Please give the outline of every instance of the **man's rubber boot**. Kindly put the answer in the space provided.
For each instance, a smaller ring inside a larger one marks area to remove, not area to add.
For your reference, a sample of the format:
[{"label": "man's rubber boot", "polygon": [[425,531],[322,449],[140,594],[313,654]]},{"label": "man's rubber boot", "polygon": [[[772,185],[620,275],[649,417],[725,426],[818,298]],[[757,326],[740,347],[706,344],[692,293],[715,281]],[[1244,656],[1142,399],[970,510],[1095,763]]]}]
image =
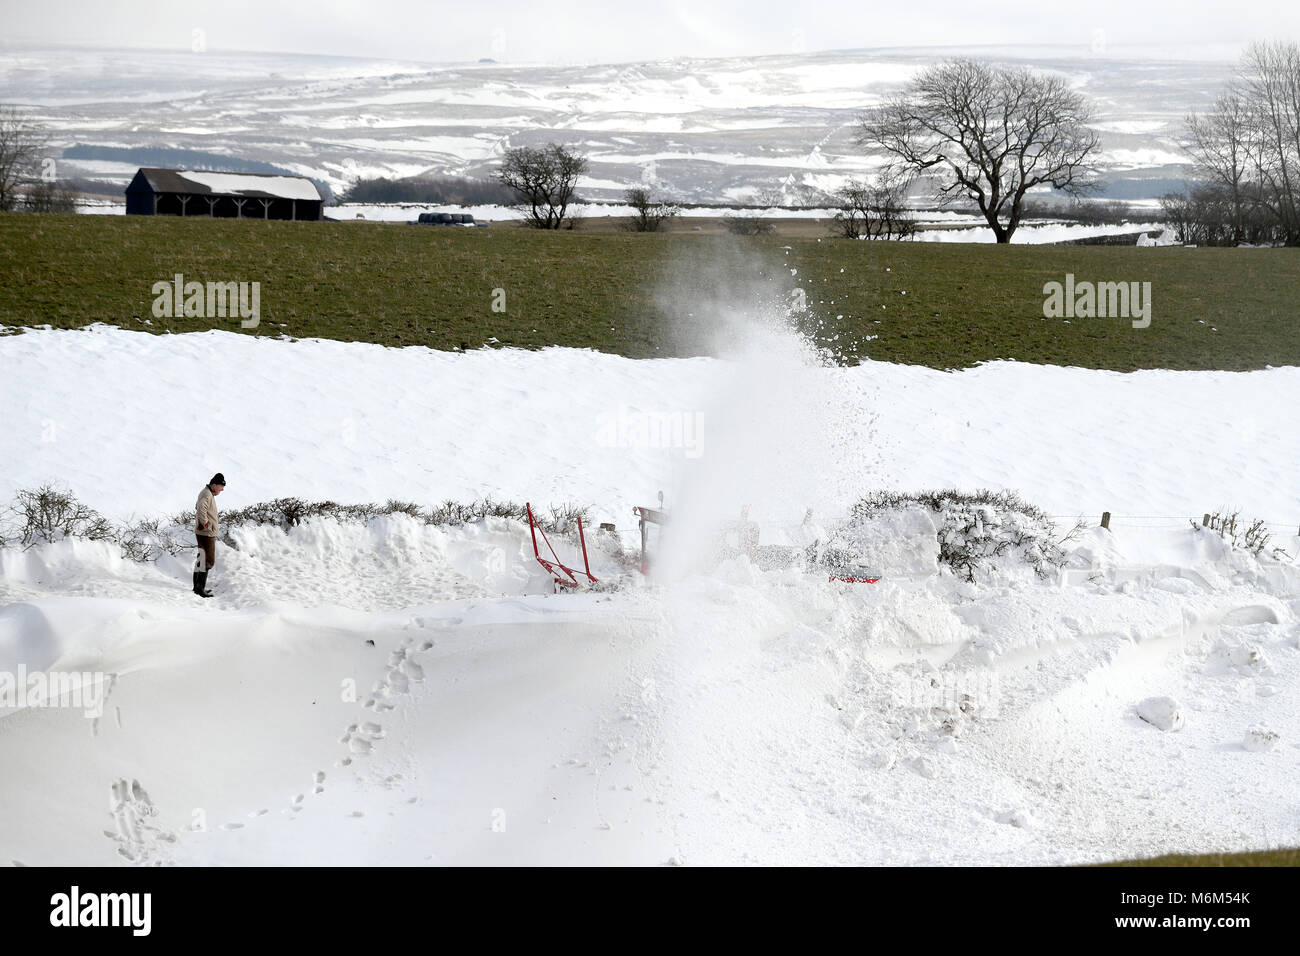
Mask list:
[{"label": "man's rubber boot", "polygon": [[193,573],[194,581],[194,593],[205,598],[209,598],[213,596],[213,592],[206,588],[207,572],[196,572]]}]

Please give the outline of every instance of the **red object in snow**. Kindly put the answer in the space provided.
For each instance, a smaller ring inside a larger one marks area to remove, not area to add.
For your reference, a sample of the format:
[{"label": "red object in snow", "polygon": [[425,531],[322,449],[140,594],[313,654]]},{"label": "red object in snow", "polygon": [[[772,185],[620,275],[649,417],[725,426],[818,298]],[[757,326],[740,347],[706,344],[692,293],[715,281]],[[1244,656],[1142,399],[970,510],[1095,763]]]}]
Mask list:
[{"label": "red object in snow", "polygon": [[[584,575],[589,583],[594,584],[599,581],[590,572],[585,536],[581,519],[577,518],[584,565],[582,572],[564,565],[560,560],[544,531],[538,526],[533,514],[530,502],[526,504],[535,555],[537,562],[552,575],[557,587],[576,588],[584,584],[577,579],[579,574]],[[549,560],[541,557],[536,538],[540,532],[554,560]]]}]

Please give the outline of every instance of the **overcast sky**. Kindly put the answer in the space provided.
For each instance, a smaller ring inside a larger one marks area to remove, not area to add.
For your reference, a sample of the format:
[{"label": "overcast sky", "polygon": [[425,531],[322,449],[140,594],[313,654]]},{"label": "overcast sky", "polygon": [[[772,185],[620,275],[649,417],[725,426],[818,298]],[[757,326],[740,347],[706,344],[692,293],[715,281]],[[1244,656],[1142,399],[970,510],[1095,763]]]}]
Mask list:
[{"label": "overcast sky", "polygon": [[434,61],[492,58],[505,62],[615,62],[676,56],[730,56],[873,47],[1005,44],[1070,45],[1085,51],[1121,52],[1132,45],[1194,45],[1228,56],[1249,39],[1300,39],[1300,4],[1268,0],[1145,2],[1138,0],[1094,0],[1066,5],[1054,1],[902,0],[884,4],[861,0],[674,0],[660,3],[594,0],[241,0],[2,0],[5,34],[10,40],[188,49],[199,39],[210,50],[278,51]]}]

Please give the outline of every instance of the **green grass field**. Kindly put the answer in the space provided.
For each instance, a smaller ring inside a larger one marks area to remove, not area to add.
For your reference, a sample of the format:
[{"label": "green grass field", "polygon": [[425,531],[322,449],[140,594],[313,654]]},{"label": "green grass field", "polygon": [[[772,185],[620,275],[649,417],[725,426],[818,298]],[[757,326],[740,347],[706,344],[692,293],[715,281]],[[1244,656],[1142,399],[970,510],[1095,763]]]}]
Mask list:
[{"label": "green grass field", "polygon": [[[0,218],[0,324],[78,327],[97,321],[152,333],[218,327],[246,334],[325,338],[446,348],[583,346],[633,357],[708,354],[724,331],[715,310],[747,311],[756,293],[775,299],[801,285],[811,311],[800,319],[847,362],[870,359],[954,369],[993,359],[1113,369],[1245,369],[1300,364],[1300,323],[1294,298],[1300,289],[1300,253],[1291,249],[1203,249],[856,242],[807,234],[735,239],[680,230],[659,234],[577,232],[541,233],[514,228],[453,229],[372,223],[296,223],[140,217],[2,214]],[[237,320],[154,319],[152,286],[178,273],[198,281],[258,281],[261,285],[261,324],[245,332]],[[1135,330],[1128,319],[1044,319],[1044,282],[1063,281],[1067,271],[1079,280],[1152,282],[1152,326]],[[505,312],[492,311],[495,288],[505,291]]]},{"label": "green grass field", "polygon": [[1300,866],[1300,848],[1234,853],[1194,855],[1169,855],[1151,858],[1105,864],[1111,866],[1162,867],[1223,867]]}]

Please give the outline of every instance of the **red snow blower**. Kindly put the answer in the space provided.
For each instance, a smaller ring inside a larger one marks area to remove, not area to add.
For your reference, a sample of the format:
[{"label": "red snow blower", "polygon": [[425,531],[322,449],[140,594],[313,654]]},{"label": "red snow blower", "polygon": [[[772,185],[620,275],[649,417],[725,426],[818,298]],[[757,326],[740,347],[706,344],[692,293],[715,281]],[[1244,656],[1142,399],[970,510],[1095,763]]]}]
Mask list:
[{"label": "red snow blower", "polygon": [[[526,503],[532,541],[536,560],[553,578],[557,589],[561,587],[573,589],[598,583],[598,579],[591,574],[590,570],[584,531],[581,518],[577,517],[577,522],[584,567],[582,571],[566,566],[559,558],[543,529],[539,526],[531,509],[531,503]],[[541,556],[536,537],[540,533],[554,560],[549,560]],[[581,574],[586,578],[586,582],[580,581],[577,576]]]}]

